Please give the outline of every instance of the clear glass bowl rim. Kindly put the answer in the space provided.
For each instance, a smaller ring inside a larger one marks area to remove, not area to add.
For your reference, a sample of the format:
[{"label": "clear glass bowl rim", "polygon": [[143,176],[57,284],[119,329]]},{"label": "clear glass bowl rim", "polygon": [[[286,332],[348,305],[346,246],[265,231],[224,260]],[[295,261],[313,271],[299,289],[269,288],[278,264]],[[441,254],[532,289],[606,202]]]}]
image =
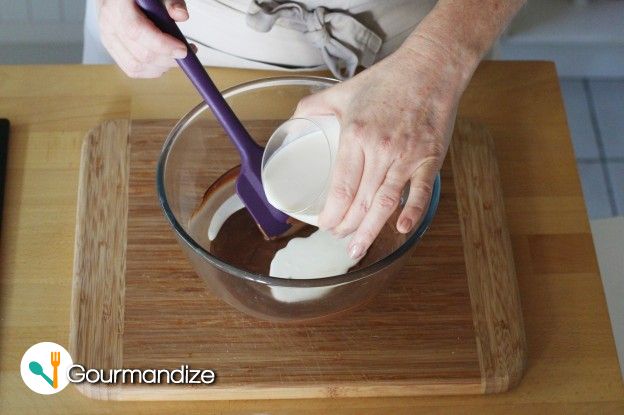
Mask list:
[{"label": "clear glass bowl rim", "polygon": [[[156,180],[157,192],[161,208],[166,218],[177,235],[192,251],[213,266],[235,277],[270,286],[301,288],[326,287],[351,283],[371,276],[400,259],[422,237],[429,227],[435,214],[439,202],[441,186],[439,173],[435,180],[428,208],[418,228],[405,241],[402,245],[382,259],[366,267],[337,276],[308,279],[287,279],[249,272],[232,265],[211,254],[199,245],[184,229],[180,224],[171,209],[166,196],[164,181],[165,168],[172,147],[181,131],[198,116],[209,108],[205,102],[201,102],[192,109],[179,120],[169,133],[162,148],[157,165]],[[316,84],[320,86],[330,86],[340,82],[332,78],[312,76],[284,76],[263,78],[239,84],[221,91],[225,99],[244,92],[279,86],[312,86]]]}]

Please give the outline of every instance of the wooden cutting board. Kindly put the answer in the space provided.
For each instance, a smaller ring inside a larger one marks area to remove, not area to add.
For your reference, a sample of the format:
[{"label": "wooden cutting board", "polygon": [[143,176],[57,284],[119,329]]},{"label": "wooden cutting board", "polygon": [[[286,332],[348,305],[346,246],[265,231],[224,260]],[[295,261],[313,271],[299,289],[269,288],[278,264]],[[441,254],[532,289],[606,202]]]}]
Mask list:
[{"label": "wooden cutting board", "polygon": [[[253,319],[226,305],[208,291],[187,262],[161,212],[155,192],[155,166],[164,138],[175,122],[167,120],[147,121],[116,120],[103,123],[88,134],[83,144],[78,204],[70,337],[70,352],[74,360],[88,368],[179,368],[182,364],[215,371],[218,379],[212,386],[79,384],[80,391],[93,398],[123,400],[209,400],[495,393],[510,389],[521,379],[526,361],[526,345],[510,239],[507,230],[493,142],[483,127],[458,120],[449,154],[442,170],[442,194],[438,212],[428,233],[416,247],[400,275],[367,306],[340,319],[305,325],[281,325]],[[258,129],[275,121],[252,121]]]}]

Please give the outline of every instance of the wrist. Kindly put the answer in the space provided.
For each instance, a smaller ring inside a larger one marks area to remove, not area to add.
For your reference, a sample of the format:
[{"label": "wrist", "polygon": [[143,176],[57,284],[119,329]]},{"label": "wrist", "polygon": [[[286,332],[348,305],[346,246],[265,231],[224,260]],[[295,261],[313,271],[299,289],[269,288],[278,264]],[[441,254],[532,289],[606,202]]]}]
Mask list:
[{"label": "wrist", "polygon": [[460,2],[449,0],[438,0],[432,11],[425,17],[402,47],[416,51],[424,46],[429,49],[436,50],[449,62],[461,70],[463,78],[467,83],[481,60],[489,50],[513,17],[527,0],[464,0]]},{"label": "wrist", "polygon": [[435,34],[417,29],[394,54],[405,63],[401,67],[408,68],[416,63],[425,64],[427,68],[435,70],[440,75],[451,85],[461,94],[468,84],[481,59],[481,55],[465,48],[451,39],[435,35]]}]

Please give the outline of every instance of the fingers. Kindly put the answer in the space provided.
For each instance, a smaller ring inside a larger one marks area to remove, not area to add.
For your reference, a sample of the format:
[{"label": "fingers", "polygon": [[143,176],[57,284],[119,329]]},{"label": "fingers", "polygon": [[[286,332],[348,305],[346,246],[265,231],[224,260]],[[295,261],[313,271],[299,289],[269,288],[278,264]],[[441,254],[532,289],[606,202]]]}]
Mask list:
[{"label": "fingers", "polygon": [[178,22],[186,21],[189,17],[185,2],[184,0],[165,0],[164,4],[171,18]]},{"label": "fingers", "polygon": [[408,199],[397,221],[397,230],[402,233],[408,233],[421,219],[428,207],[432,192],[435,178],[439,170],[438,162],[432,158],[424,161],[415,172],[410,180],[410,187]]},{"label": "fingers", "polygon": [[123,19],[123,23],[127,25],[127,29],[118,35],[122,40],[127,39],[132,41],[146,49],[155,55],[168,56],[172,58],[181,59],[185,57],[187,52],[185,44],[181,41],[160,31],[135,5],[132,13],[128,13]]},{"label": "fingers", "polygon": [[361,148],[349,145],[348,140],[340,140],[339,149],[337,155],[325,206],[319,217],[319,227],[326,230],[334,227],[340,223],[353,201],[360,183],[364,164],[364,155]]},{"label": "fingers", "polygon": [[357,193],[343,220],[333,229],[333,233],[339,237],[343,237],[350,234],[357,229],[362,220],[368,212],[377,191],[383,182],[387,173],[390,162],[374,154],[370,154],[365,156],[364,170]]},{"label": "fingers", "polygon": [[102,41],[117,64],[128,76],[135,77],[144,69],[143,64],[139,61],[133,55],[124,45],[124,44],[117,39],[112,34],[112,38],[110,41],[108,36],[102,37]]},{"label": "fingers", "polygon": [[146,66],[153,66],[162,67],[165,71],[177,65],[175,60],[172,56],[164,55],[152,50],[146,48],[141,44],[134,40],[127,39],[124,43],[129,51],[130,51],[137,60]]},{"label": "fingers", "polygon": [[[187,51],[186,45],[181,41],[160,31],[143,13],[133,1],[120,1],[118,2],[103,2],[99,14],[99,22],[102,34],[102,41],[120,67],[128,76],[138,78],[151,78],[159,76],[175,65],[175,59],[181,59],[186,57]],[[186,20],[188,15],[184,1],[180,0],[166,0],[166,7],[173,19],[180,21]]]},{"label": "fingers", "polygon": [[349,245],[348,250],[350,257],[354,259],[360,258],[364,255],[383,227],[390,216],[398,206],[402,190],[406,180],[404,176],[404,170],[397,167],[391,167],[385,177],[384,181],[375,194],[370,209],[367,213],[354,234]]},{"label": "fingers", "polygon": [[129,76],[135,78],[155,78],[160,76],[167,70],[164,68],[158,67],[154,65],[147,65],[142,62],[140,62],[120,40],[114,40],[108,44],[108,48],[113,58],[124,72]]}]

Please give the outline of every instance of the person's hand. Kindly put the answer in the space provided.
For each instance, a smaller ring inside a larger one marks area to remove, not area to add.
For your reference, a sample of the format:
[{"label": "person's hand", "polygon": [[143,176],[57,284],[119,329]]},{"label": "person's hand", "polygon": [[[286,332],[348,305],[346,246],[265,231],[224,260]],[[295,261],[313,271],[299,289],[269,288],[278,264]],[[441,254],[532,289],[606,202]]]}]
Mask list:
[{"label": "person's hand", "polygon": [[328,114],[335,114],[341,125],[340,142],[327,200],[319,219],[319,228],[331,230],[335,235],[342,237],[353,233],[349,248],[350,257],[358,258],[364,255],[390,216],[398,206],[404,187],[409,180],[409,195],[396,224],[398,232],[407,233],[418,223],[428,206],[433,184],[445,157],[454,124],[458,102],[468,80],[467,70],[437,45],[424,38],[418,49],[402,48],[389,57],[351,79],[319,93],[306,97],[299,104],[293,117]]},{"label": "person's hand", "polygon": [[[129,76],[135,78],[155,78],[160,76],[169,69],[176,65],[175,59],[186,58],[187,50],[183,42],[161,31],[146,17],[133,0],[98,0],[98,19],[102,42],[120,68]],[[165,0],[164,3],[171,18],[178,22],[185,21],[189,17],[184,0]]]}]

